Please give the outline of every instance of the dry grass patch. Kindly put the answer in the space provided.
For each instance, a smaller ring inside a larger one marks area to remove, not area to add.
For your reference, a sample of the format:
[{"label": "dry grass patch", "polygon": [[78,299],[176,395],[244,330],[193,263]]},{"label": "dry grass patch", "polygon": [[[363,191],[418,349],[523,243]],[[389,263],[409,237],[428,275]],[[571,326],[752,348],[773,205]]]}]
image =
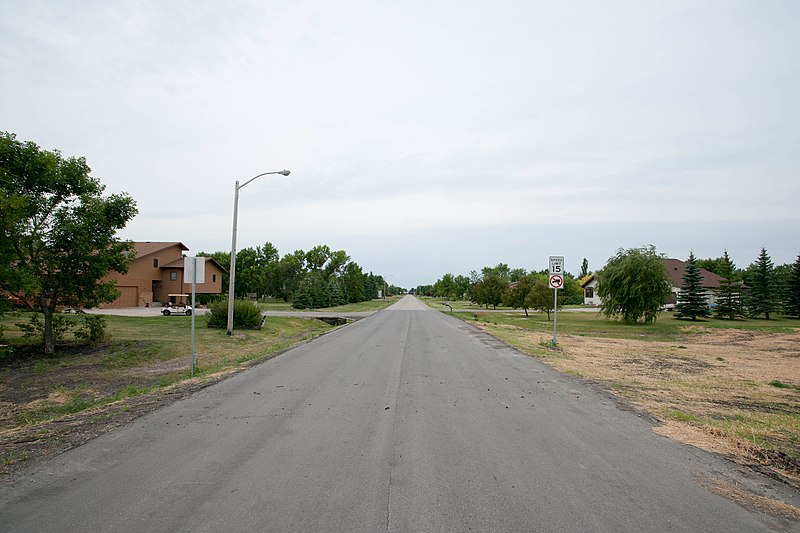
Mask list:
[{"label": "dry grass patch", "polygon": [[539,357],[558,370],[597,382],[662,422],[656,432],[695,446],[734,457],[742,463],[765,465],[800,487],[800,331],[784,333],[692,327],[674,340],[663,341],[559,335],[559,350],[546,349],[545,345],[552,339],[551,335],[505,324],[478,323],[479,327],[526,352]]}]

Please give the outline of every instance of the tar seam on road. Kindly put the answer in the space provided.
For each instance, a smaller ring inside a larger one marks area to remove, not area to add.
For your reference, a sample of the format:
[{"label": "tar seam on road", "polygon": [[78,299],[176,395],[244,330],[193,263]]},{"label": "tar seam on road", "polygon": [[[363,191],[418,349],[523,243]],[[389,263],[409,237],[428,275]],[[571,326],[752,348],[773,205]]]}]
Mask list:
[{"label": "tar seam on road", "polygon": [[403,352],[401,358],[400,368],[394,402],[393,411],[393,421],[392,436],[389,465],[389,471],[387,493],[386,531],[390,531],[392,487],[393,479],[392,477],[394,468],[397,462],[397,454],[396,450],[398,417],[398,411],[397,407],[400,387],[402,386],[403,372],[410,336],[410,331],[412,320],[412,313],[408,313],[408,324],[404,341]]}]

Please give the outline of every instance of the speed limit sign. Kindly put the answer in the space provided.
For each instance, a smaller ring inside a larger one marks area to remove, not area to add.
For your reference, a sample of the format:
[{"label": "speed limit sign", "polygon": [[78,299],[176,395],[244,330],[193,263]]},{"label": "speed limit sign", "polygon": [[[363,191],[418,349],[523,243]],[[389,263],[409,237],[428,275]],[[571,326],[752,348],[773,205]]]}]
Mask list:
[{"label": "speed limit sign", "polygon": [[549,256],[549,275],[563,275],[565,273],[564,268],[564,256]]},{"label": "speed limit sign", "polygon": [[549,283],[550,287],[554,289],[558,289],[562,287],[563,285],[563,276],[561,275],[551,275],[549,278]]}]

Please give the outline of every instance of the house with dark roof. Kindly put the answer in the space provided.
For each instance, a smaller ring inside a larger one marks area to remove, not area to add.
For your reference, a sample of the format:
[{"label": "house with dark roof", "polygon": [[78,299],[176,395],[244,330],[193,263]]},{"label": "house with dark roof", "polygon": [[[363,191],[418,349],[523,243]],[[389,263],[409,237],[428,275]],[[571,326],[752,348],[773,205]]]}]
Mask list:
[{"label": "house with dark roof", "polygon": [[[181,242],[165,242],[147,241],[134,243],[136,258],[131,264],[126,274],[112,272],[104,279],[116,281],[117,288],[122,293],[116,300],[100,307],[111,308],[150,306],[168,302],[170,294],[191,294],[191,280],[184,279],[184,252],[190,249]],[[210,257],[205,260],[205,282],[196,284],[196,294],[222,294],[222,275],[226,270]]]},{"label": "house with dark roof", "polygon": [[[686,262],[677,259],[667,258],[661,258],[671,282],[672,288],[671,294],[666,303],[665,307],[669,309],[673,308],[677,302],[686,268]],[[706,297],[709,304],[713,306],[716,302],[716,292],[720,286],[721,277],[714,273],[700,267],[700,273],[702,277],[702,285],[706,292]],[[596,274],[591,274],[582,280],[580,285],[584,292],[584,304],[591,306],[599,306],[602,302],[598,295],[596,289],[598,280]]]}]

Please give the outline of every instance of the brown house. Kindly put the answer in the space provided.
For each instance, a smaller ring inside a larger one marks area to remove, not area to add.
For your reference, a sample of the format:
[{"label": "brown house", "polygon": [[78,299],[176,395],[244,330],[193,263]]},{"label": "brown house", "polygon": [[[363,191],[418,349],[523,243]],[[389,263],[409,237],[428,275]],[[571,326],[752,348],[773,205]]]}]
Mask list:
[{"label": "brown house", "polygon": [[[184,280],[184,261],[183,252],[189,249],[181,242],[147,242],[134,242],[136,258],[131,264],[127,274],[111,273],[106,279],[114,280],[122,295],[114,301],[101,307],[109,308],[148,306],[169,300],[168,294],[191,294],[191,280]],[[205,258],[205,282],[196,284],[196,294],[222,294],[222,275],[225,270],[221,265],[211,258]]]}]

